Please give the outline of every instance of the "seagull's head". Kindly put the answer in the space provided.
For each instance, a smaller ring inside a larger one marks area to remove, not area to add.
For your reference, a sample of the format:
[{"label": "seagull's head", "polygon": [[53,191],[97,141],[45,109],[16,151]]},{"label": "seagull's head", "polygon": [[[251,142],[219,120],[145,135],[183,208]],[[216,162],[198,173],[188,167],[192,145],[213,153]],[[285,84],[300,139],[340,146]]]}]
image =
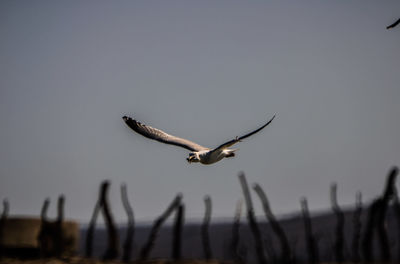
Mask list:
[{"label": "seagull's head", "polygon": [[189,158],[188,156],[187,160],[189,163],[196,162],[200,162],[199,153],[197,152],[190,152],[189,154]]}]

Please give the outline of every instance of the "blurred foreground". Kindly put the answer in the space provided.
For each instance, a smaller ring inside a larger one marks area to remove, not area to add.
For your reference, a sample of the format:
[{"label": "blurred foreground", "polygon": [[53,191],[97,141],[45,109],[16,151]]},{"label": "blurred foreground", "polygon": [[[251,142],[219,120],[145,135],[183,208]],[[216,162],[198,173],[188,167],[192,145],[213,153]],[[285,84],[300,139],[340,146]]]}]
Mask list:
[{"label": "blurred foreground", "polygon": [[[0,260],[0,264],[117,264],[123,262],[117,261],[102,261],[93,259],[74,257],[75,258],[61,259],[50,258],[48,259],[24,260],[14,259],[16,258],[11,258]],[[208,261],[198,260],[181,260],[178,264],[219,264],[225,263],[229,264],[229,262],[221,262],[212,260]],[[169,264],[174,263],[169,260],[159,259],[161,260],[138,261],[130,262],[133,264]]]},{"label": "blurred foreground", "polygon": [[[91,221],[87,227],[79,231],[78,224],[72,221],[65,221],[63,211],[65,199],[61,194],[58,203],[58,216],[56,220],[49,220],[46,215],[50,200],[46,199],[43,205],[40,219],[24,219],[8,217],[8,203],[4,202],[4,209],[0,223],[0,263],[154,263],[229,263],[247,264],[286,263],[324,263],[328,262],[343,263],[400,263],[400,203],[396,187],[396,178],[399,170],[395,167],[389,171],[382,194],[367,205],[363,205],[360,192],[356,194],[356,200],[354,209],[343,210],[337,203],[337,185],[332,183],[330,195],[333,211],[317,215],[310,215],[306,198],[300,198],[301,214],[284,219],[277,219],[272,212],[268,199],[260,185],[254,183],[253,188],[263,206],[265,218],[256,217],[250,190],[245,175],[240,173],[239,178],[244,198],[237,203],[233,221],[215,222],[211,224],[212,206],[211,197],[204,197],[205,211],[203,222],[184,224],[185,208],[182,195],[178,194],[161,215],[150,225],[135,225],[134,216],[128,197],[126,184],[121,186],[121,198],[128,217],[127,226],[117,227],[113,219],[111,208],[107,198],[110,182],[106,181],[101,184],[98,201],[95,205]],[[105,221],[105,228],[96,228],[97,218],[101,211]],[[242,211],[246,212],[247,222],[242,223]],[[168,219],[174,213],[174,220],[165,225]],[[246,210],[242,209],[244,203]]]}]

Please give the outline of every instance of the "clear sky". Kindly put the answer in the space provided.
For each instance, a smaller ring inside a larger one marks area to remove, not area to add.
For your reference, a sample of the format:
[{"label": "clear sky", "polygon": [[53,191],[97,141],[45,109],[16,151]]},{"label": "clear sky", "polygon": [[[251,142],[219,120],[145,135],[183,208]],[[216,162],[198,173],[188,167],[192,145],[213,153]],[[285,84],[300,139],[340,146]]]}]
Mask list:
[{"label": "clear sky", "polygon": [[[66,194],[66,216],[84,222],[89,220],[96,200],[99,184],[104,179],[112,179],[111,200],[117,222],[126,221],[120,199],[119,188],[121,183],[127,183],[130,199],[139,220],[152,219],[160,214],[178,192],[182,192],[187,206],[187,218],[200,218],[204,211],[203,197],[207,194],[213,198],[214,217],[232,217],[237,199],[243,197],[236,174],[244,170],[250,183],[259,182],[266,192],[274,212],[284,214],[299,211],[299,197],[307,196],[311,210],[330,208],[329,187],[332,182],[338,182],[339,204],[352,206],[357,191],[362,191],[364,201],[369,201],[381,192],[389,167],[400,164],[400,26],[388,31],[385,27],[400,18],[400,1],[210,1],[39,1],[2,0],[0,8],[0,199],[8,198],[11,206],[10,214],[39,215],[43,200],[49,196],[52,201],[48,215],[55,216],[57,195]],[[276,118],[268,128],[237,145],[240,149],[236,157],[208,166],[186,163],[188,151],[149,140],[129,130],[121,118],[125,114],[174,135],[190,139],[208,147],[213,147],[256,128],[276,114]],[[255,200],[257,213],[262,214],[259,202]]]}]

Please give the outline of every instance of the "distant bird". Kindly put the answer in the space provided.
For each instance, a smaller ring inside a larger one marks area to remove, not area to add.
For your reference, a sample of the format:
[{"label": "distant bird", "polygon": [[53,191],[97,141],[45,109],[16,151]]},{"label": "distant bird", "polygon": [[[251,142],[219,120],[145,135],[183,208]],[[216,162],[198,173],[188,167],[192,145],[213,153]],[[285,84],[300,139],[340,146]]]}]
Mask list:
[{"label": "distant bird", "polygon": [[213,149],[207,148],[200,145],[191,141],[168,134],[158,129],[142,124],[134,119],[127,116],[123,116],[123,119],[128,126],[136,132],[148,138],[164,143],[178,146],[182,147],[191,151],[187,160],[190,163],[195,162],[199,162],[203,164],[212,164],[219,161],[224,158],[234,157],[236,149],[230,149],[230,147],[244,139],[260,131],[272,122],[275,117],[275,114],[268,122],[259,128],[245,135],[231,140]]}]

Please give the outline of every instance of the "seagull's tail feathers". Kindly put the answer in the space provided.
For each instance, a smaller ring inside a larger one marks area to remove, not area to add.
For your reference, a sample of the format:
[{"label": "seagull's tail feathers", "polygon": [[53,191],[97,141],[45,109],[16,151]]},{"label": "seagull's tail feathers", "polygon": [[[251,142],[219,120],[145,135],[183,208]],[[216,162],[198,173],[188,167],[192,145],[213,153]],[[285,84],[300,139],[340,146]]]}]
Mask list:
[{"label": "seagull's tail feathers", "polygon": [[230,157],[234,157],[235,156],[235,152],[240,149],[237,149],[239,148],[235,149],[230,149],[226,151],[228,152],[227,155],[225,157],[229,158]]}]

